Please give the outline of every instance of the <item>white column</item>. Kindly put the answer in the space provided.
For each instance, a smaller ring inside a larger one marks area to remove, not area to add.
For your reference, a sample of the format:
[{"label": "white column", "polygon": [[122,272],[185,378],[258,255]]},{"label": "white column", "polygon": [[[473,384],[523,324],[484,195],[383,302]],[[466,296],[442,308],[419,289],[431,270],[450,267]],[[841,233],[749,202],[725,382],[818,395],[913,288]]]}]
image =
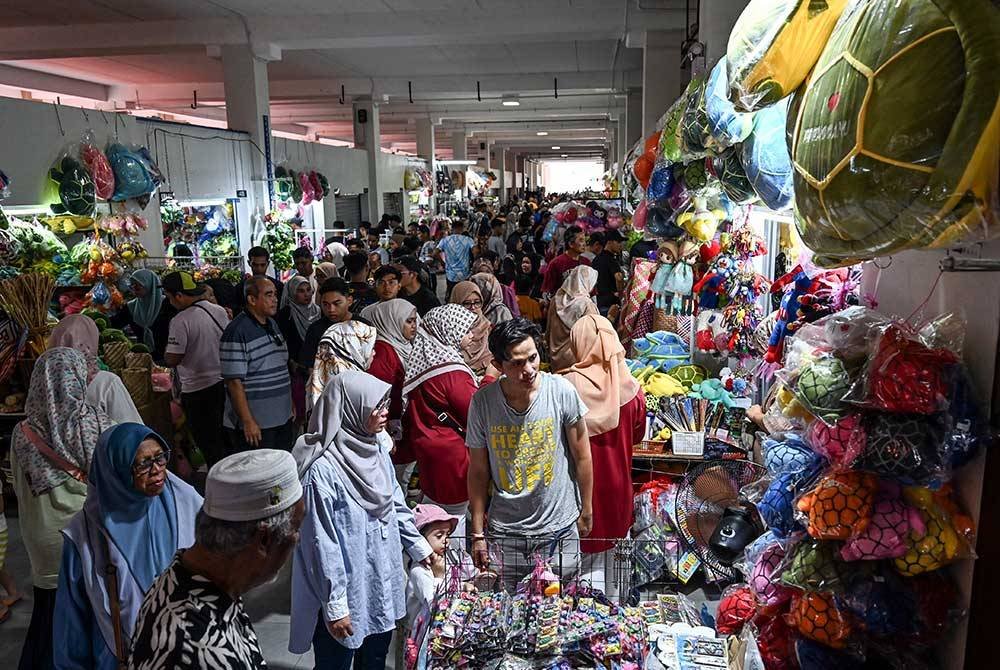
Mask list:
[{"label": "white column", "polygon": [[668,108],[680,96],[680,53],[676,36],[668,32],[654,31],[646,31],[645,36],[645,44],[643,54],[642,125],[642,137],[647,137],[656,131],[656,123]]},{"label": "white column", "polygon": [[435,146],[434,125],[430,118],[417,118],[416,137],[416,146],[418,156],[428,161],[434,161]]},{"label": "white column", "polygon": [[454,131],[452,135],[453,160],[467,160],[468,153],[467,150],[467,138],[466,133],[463,129],[462,131]]},{"label": "white column", "polygon": [[376,223],[381,217],[383,210],[382,196],[380,183],[381,159],[379,112],[378,106],[371,99],[356,99],[353,104],[353,114],[355,148],[367,150],[369,184],[367,197],[369,222]]},{"label": "white column", "polygon": [[505,203],[507,199],[507,189],[510,186],[506,177],[507,163],[507,155],[506,148],[502,146],[497,146],[497,164],[496,169],[498,176],[498,186],[499,204]]},{"label": "white column", "polygon": [[643,93],[642,89],[630,89],[627,94],[626,100],[625,123],[626,130],[625,137],[625,152],[633,145],[643,137],[642,115],[643,101]]},{"label": "white column", "polygon": [[729,36],[736,21],[750,0],[701,0],[699,10],[699,39],[705,46],[705,64],[706,70],[710,70],[721,57],[726,54]]},{"label": "white column", "polygon": [[[248,151],[251,163],[249,171],[251,183],[247,185],[250,196],[247,211],[252,212],[258,209],[266,211],[272,206],[273,182],[269,181],[273,176],[269,112],[269,92],[266,60],[256,57],[250,45],[229,45],[221,48],[227,123],[230,129],[246,132],[259,150]],[[252,221],[250,217],[241,217],[239,223],[240,256],[245,256],[252,244]]]},{"label": "white column", "polygon": [[487,171],[492,170],[493,161],[492,160],[492,155],[493,145],[491,140],[487,139],[485,141],[486,146],[485,153],[485,167]]}]

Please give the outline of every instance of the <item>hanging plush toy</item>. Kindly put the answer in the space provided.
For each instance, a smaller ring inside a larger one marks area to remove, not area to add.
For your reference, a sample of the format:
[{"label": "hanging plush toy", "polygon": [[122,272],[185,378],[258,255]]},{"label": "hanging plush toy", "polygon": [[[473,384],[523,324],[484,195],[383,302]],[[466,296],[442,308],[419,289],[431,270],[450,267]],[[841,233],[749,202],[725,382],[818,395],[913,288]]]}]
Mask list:
[{"label": "hanging plush toy", "polygon": [[846,561],[888,559],[903,556],[907,551],[910,536],[921,537],[927,532],[922,519],[916,509],[906,504],[901,497],[900,487],[892,482],[882,481],[875,502],[870,522],[864,530],[850,538],[841,549],[841,557]]},{"label": "hanging plush toy", "polygon": [[693,212],[686,212],[677,217],[677,223],[695,240],[699,242],[708,242],[713,239],[720,223],[725,217],[725,210],[717,209],[709,210],[706,197],[694,197],[695,208]]},{"label": "hanging plush toy", "polygon": [[861,416],[857,414],[851,414],[831,424],[818,420],[811,423],[807,431],[807,441],[814,451],[829,460],[832,465],[840,467],[850,467],[863,452],[867,443],[866,434],[861,420]]},{"label": "hanging plush toy", "polygon": [[309,176],[308,172],[304,171],[297,174],[302,194],[300,202],[301,205],[306,206],[310,205],[314,200],[315,193],[314,188]]},{"label": "hanging plush toy", "polygon": [[800,304],[800,299],[810,293],[813,287],[813,280],[805,271],[801,265],[797,265],[793,270],[774,281],[771,286],[771,293],[784,292],[779,310],[777,322],[770,338],[764,360],[769,363],[776,363],[782,358],[784,338],[799,328]]},{"label": "hanging plush toy", "polygon": [[72,214],[78,216],[90,216],[95,210],[95,186],[89,174],[82,164],[66,155],[49,173],[50,179],[57,184],[60,202],[51,205],[52,212],[56,214]]},{"label": "hanging plush toy", "polygon": [[808,521],[807,533],[814,538],[824,540],[846,540],[855,534],[863,532],[868,526],[871,520],[877,480],[873,475],[856,471],[847,471],[830,475],[821,479],[815,488],[800,498],[797,504],[798,510],[806,514]]},{"label": "hanging plush toy", "polygon": [[827,593],[807,592],[793,600],[788,620],[802,635],[835,649],[844,649],[853,632],[853,625],[849,614],[839,608],[832,594]]},{"label": "hanging plush toy", "polygon": [[734,276],[738,270],[738,265],[735,259],[729,253],[721,253],[715,259],[710,268],[692,288],[693,293],[699,295],[699,309],[717,309],[724,304],[724,299],[728,294],[726,282]]},{"label": "hanging plush toy", "polygon": [[882,334],[878,341],[875,352],[868,367],[867,386],[867,405],[886,412],[932,414],[944,408],[948,391],[948,369],[959,361],[954,353],[945,349],[931,349],[915,339],[910,338],[897,326],[890,326]]},{"label": "hanging plush toy", "polygon": [[87,133],[80,147],[80,157],[87,169],[94,184],[96,197],[103,200],[110,200],[114,193],[115,183],[114,173],[106,156],[96,145],[91,134]]},{"label": "hanging plush toy", "polygon": [[652,289],[656,296],[654,305],[659,309],[665,310],[668,314],[677,315],[691,314],[692,310],[691,299],[691,289],[693,281],[693,273],[691,265],[681,259],[671,264],[661,264],[654,279]]},{"label": "hanging plush toy", "polygon": [[832,356],[825,356],[807,363],[802,367],[795,384],[796,397],[813,415],[832,424],[845,412],[846,404],[844,400],[851,388],[851,377],[840,360]]},{"label": "hanging plush toy", "polygon": [[283,166],[277,166],[274,171],[274,181],[275,195],[280,201],[285,201],[292,197],[292,181],[288,170]]},{"label": "hanging plush toy", "polygon": [[792,590],[780,583],[780,566],[784,563],[786,554],[782,544],[776,541],[764,549],[754,563],[749,576],[749,584],[762,608],[774,610],[791,599]]},{"label": "hanging plush toy", "polygon": [[780,537],[786,537],[795,532],[801,530],[801,526],[795,517],[795,510],[794,501],[800,491],[798,487],[802,479],[799,473],[785,472],[777,475],[773,478],[756,505],[762,520],[773,533]]},{"label": "hanging plush toy", "polygon": [[140,157],[136,151],[118,143],[114,143],[107,148],[106,155],[114,173],[115,183],[114,193],[111,200],[118,202],[130,199],[135,199],[152,193],[156,187],[156,183],[145,160]]},{"label": "hanging plush toy", "polygon": [[762,445],[763,455],[763,463],[771,474],[780,474],[787,473],[800,476],[800,480],[814,477],[822,463],[821,459],[812,451],[808,447],[799,435],[792,433],[786,433],[765,438]]},{"label": "hanging plush toy", "polygon": [[753,592],[748,585],[732,586],[726,589],[719,603],[716,618],[716,632],[721,635],[739,635],[743,627],[756,613],[756,599]]},{"label": "hanging plush toy", "polygon": [[944,439],[939,424],[934,418],[920,415],[873,413],[865,420],[865,429],[867,436],[867,446],[860,462],[861,466],[884,477],[896,479],[904,483],[930,483],[942,477],[945,469],[938,447]]},{"label": "hanging plush toy", "polygon": [[316,171],[310,171],[309,174],[309,180],[312,187],[314,201],[320,202],[326,194],[326,190],[323,186],[320,180],[319,175]]},{"label": "hanging plush toy", "polygon": [[972,521],[966,516],[958,512],[957,508],[948,502],[947,492],[936,494],[928,489],[920,487],[909,487],[903,490],[906,501],[918,509],[924,524],[924,532],[922,536],[914,530],[911,534],[911,546],[904,555],[894,560],[893,565],[902,575],[910,577],[939,569],[959,558],[966,545],[966,538],[972,534]]},{"label": "hanging plush toy", "polygon": [[820,541],[806,537],[791,550],[787,569],[783,573],[781,579],[785,585],[807,591],[842,592],[848,588],[853,580],[862,581],[867,575],[865,562],[848,564],[839,560],[836,543]]}]

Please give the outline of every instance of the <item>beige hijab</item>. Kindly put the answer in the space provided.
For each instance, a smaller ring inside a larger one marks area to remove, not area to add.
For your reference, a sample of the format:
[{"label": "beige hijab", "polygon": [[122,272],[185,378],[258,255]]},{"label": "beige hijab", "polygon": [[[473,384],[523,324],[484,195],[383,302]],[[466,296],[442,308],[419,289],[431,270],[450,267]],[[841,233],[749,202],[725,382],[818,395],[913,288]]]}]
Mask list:
[{"label": "beige hijab", "polygon": [[547,323],[547,342],[551,363],[551,370],[561,370],[571,367],[576,361],[570,343],[570,331],[575,323],[587,315],[599,315],[598,310],[590,295],[597,282],[597,271],[590,267],[581,265],[571,270],[566,276],[561,287],[555,295],[549,311]]},{"label": "beige hijab", "polygon": [[620,408],[635,398],[640,388],[625,364],[625,351],[610,321],[600,315],[586,315],[575,323],[570,332],[569,339],[571,352],[577,362],[567,369],[561,371],[577,390],[588,409],[585,419],[590,437],[612,431],[618,427],[620,419]]},{"label": "beige hijab", "polygon": [[[466,363],[478,379],[484,375],[492,359],[488,346],[488,339],[492,326],[488,319],[480,313],[469,331],[472,335],[471,341],[461,348]],[[471,281],[464,281],[455,285],[451,293],[450,302],[459,305],[474,295],[483,301],[482,293],[477,285]]]}]

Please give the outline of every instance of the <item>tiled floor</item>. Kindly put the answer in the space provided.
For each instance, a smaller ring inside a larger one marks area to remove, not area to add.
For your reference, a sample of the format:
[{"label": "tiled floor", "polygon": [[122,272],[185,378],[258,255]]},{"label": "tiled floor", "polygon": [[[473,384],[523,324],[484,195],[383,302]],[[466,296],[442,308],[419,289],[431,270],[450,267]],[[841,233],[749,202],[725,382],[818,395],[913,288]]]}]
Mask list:
[{"label": "tiled floor", "polygon": [[[312,651],[302,655],[289,653],[287,649],[289,636],[289,602],[291,565],[290,560],[280,573],[277,581],[254,590],[245,598],[247,610],[251,617],[265,657],[270,668],[284,670],[313,667]],[[17,665],[32,610],[29,561],[20,537],[18,518],[8,518],[9,538],[6,566],[25,592],[25,598],[11,609],[11,618],[0,625],[0,668],[13,670]]]}]

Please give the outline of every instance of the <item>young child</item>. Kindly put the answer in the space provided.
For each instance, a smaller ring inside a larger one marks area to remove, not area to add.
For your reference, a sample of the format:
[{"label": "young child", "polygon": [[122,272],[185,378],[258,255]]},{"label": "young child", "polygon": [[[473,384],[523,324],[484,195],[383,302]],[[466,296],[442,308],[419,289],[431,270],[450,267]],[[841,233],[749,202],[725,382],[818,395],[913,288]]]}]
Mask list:
[{"label": "young child", "polygon": [[410,570],[406,593],[407,622],[411,629],[415,627],[418,618],[425,610],[429,611],[437,589],[445,577],[445,555],[448,548],[450,536],[455,530],[459,521],[458,517],[447,514],[442,508],[431,504],[419,504],[414,510],[414,520],[416,526],[433,550],[431,568],[426,567],[421,563],[414,563]]},{"label": "young child", "polygon": [[7,596],[0,601],[0,623],[6,621],[10,615],[9,608],[22,598],[12,575],[5,570],[5,559],[8,540],[8,530],[4,510],[4,501],[2,493],[2,485],[0,485],[0,584],[6,592]]}]

